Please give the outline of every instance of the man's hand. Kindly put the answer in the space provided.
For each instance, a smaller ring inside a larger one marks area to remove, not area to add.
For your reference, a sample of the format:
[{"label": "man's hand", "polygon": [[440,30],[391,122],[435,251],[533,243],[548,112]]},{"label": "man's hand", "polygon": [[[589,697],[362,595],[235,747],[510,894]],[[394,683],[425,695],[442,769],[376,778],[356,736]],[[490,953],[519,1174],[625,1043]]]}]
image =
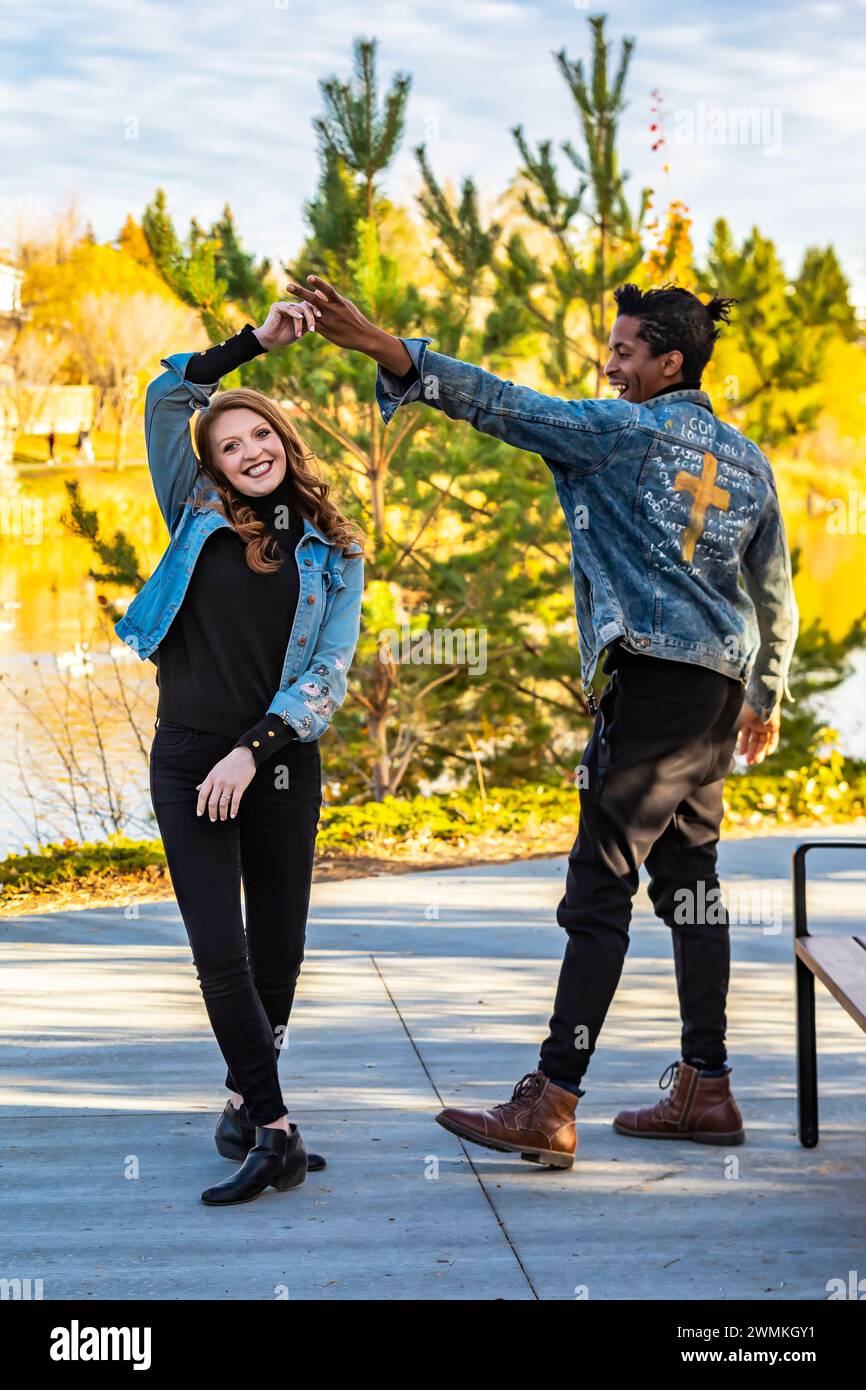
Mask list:
[{"label": "man's hand", "polygon": [[405,347],[399,339],[372,324],[352,302],[340,294],[326,281],[311,273],[307,278],[312,290],[295,282],[289,282],[288,288],[316,309],[316,330],[336,346],[363,352],[388,370],[401,377],[412,367],[412,361]]},{"label": "man's hand", "polygon": [[202,783],[197,785],[198,792],[197,815],[201,816],[206,810],[212,822],[236,817],[243,794],[255,775],[256,765],[251,751],[244,747],[231,749],[228,755],[217,763]]},{"label": "man's hand", "polygon": [[310,331],[315,331],[316,323],[316,310],[307,303],[293,303],[282,301],[273,303],[264,322],[259,328],[253,330],[261,345],[269,350],[278,347],[286,346]]},{"label": "man's hand", "polygon": [[781,711],[778,707],[767,721],[762,720],[754,709],[747,703],[743,707],[738,721],[739,735],[737,750],[750,765],[761,763],[765,757],[772,755],[778,746],[780,735]]}]

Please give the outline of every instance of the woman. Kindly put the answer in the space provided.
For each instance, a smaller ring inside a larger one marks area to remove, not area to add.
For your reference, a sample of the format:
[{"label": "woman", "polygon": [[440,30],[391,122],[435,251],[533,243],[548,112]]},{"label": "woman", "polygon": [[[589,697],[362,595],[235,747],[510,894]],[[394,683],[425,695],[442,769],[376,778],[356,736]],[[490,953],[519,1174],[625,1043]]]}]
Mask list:
[{"label": "woman", "polygon": [[[363,576],[361,534],[336,508],[295,428],[277,404],[258,392],[244,389],[215,393],[220,377],[264,351],[288,346],[316,326],[311,305],[275,303],[262,324],[200,354],[181,353],[163,360],[166,371],[147,388],[144,431],[154,490],[172,539],[158,566],[116,627],[119,637],[158,666],[159,703],[150,761],[150,794],[208,1014],[227,1067],[226,1084],[230,1095],[216,1129],[217,1149],[243,1163],[235,1175],[201,1193],[203,1202],[220,1205],[252,1200],[271,1184],[281,1190],[302,1184],[309,1166],[324,1167],[324,1159],[308,1154],[280,1094],[277,1064],[302,960],[313,860],[321,800],[320,738],[343,699],[359,629]],[[188,426],[195,411],[195,453]],[[243,883],[246,923],[240,912]]]}]

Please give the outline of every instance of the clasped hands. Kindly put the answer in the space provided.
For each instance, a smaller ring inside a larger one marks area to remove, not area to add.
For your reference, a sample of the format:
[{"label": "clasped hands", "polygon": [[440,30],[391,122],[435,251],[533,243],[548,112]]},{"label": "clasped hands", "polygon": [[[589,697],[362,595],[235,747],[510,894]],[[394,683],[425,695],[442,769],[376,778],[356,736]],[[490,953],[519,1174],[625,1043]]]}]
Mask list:
[{"label": "clasped hands", "polygon": [[300,302],[281,301],[273,304],[263,325],[254,332],[265,348],[285,346],[315,330],[337,347],[362,351],[388,370],[403,376],[413,363],[401,340],[371,323],[357,307],[320,276],[312,274],[307,277],[311,289],[292,281],[288,282],[288,289],[298,295]]}]

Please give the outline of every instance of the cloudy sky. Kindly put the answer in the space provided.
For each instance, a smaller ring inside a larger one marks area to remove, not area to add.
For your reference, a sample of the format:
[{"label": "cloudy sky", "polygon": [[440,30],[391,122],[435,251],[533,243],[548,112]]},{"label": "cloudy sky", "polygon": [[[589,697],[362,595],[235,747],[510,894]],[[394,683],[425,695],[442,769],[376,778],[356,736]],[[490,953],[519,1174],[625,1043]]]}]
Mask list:
[{"label": "cloudy sky", "polygon": [[[315,189],[316,151],[309,121],[320,109],[319,79],[334,73],[349,75],[354,37],[378,37],[382,78],[402,69],[414,77],[406,137],[386,186],[394,198],[410,199],[419,184],[412,146],[424,141],[440,178],[475,176],[489,207],[503,190],[516,165],[510,128],[520,122],[532,139],[578,137],[574,108],[550,54],[564,45],[572,58],[588,53],[587,14],[605,10],[612,36],[633,35],[638,41],[628,86],[630,104],[622,125],[622,152],[636,189],[645,182],[688,203],[701,247],[716,215],[725,214],[741,236],[755,223],[775,239],[792,271],[806,245],[833,241],[854,284],[856,302],[866,304],[866,232],[863,215],[866,163],[866,0],[714,0],[610,0],[589,9],[583,0],[426,0],[234,0],[4,0],[0,10],[0,197],[0,240],[7,239],[17,210],[49,213],[74,195],[102,240],[114,236],[127,211],[139,214],[156,186],[163,186],[181,227],[193,213],[205,222],[231,201],[249,246],[275,257],[293,253],[303,236],[302,203]],[[662,175],[660,156],[649,151],[650,92],[663,93],[671,174]],[[748,144],[736,139],[739,110],[762,113]]]}]

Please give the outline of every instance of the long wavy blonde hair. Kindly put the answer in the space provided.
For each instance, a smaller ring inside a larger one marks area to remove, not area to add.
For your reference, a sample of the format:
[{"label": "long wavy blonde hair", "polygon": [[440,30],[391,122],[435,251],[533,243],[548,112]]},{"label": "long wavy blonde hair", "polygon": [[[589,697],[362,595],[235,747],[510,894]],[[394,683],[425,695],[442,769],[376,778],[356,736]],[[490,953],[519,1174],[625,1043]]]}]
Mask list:
[{"label": "long wavy blonde hair", "polygon": [[246,408],[260,415],[278,435],[285,450],[288,480],[291,486],[296,511],[314,524],[319,531],[347,554],[355,544],[363,545],[363,532],[343,514],[330,496],[331,490],[315,469],[315,456],[302,439],[294,424],[278,404],[259,391],[248,388],[237,388],[217,393],[211,398],[209,408],[198,411],[194,431],[195,444],[202,472],[215,486],[219,497],[203,504],[222,511],[245,545],[245,559],[250,568],[259,573],[272,572],[280,568],[284,558],[277,542],[240,492],[231,485],[215,460],[211,444],[211,430],[215,421],[229,409]]}]

